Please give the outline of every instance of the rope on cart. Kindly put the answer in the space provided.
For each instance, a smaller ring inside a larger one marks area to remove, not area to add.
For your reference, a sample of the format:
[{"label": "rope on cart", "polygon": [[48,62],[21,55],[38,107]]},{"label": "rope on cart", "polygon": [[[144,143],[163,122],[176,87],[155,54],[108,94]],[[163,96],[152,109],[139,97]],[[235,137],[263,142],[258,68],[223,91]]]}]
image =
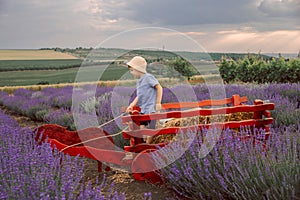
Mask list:
[{"label": "rope on cart", "polygon": [[99,128],[110,123],[110,122],[114,121],[119,118],[126,114],[127,113],[122,113],[122,114],[116,117],[111,120],[100,125],[97,127]]},{"label": "rope on cart", "polygon": [[[82,142],[71,145],[64,148],[59,151],[60,152],[62,152],[69,148],[82,144],[93,141],[100,139],[109,137],[113,137],[119,135],[129,127],[127,125],[123,130],[115,134],[103,136],[95,138],[90,139]],[[122,114],[111,120],[103,124],[102,124],[99,126],[97,127],[99,128],[117,119],[121,117],[125,114],[127,113],[122,113]]]}]

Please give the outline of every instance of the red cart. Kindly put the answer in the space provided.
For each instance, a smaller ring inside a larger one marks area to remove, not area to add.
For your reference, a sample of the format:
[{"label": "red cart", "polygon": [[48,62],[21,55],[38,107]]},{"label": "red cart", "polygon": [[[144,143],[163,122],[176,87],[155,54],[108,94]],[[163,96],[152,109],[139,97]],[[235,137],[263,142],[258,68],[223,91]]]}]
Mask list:
[{"label": "red cart", "polygon": [[[77,131],[69,131],[64,127],[53,124],[46,124],[37,128],[37,134],[36,139],[46,140],[50,143],[52,147],[62,151],[66,154],[73,156],[80,156],[90,158],[98,161],[98,171],[102,171],[103,163],[112,163],[116,166],[131,168],[131,173],[136,180],[147,180],[153,183],[163,182],[160,176],[150,153],[166,146],[168,142],[156,144],[148,144],[144,143],[142,136],[151,136],[169,134],[177,134],[181,131],[184,131],[191,127],[172,127],[157,129],[140,129],[139,125],[141,121],[166,119],[173,118],[181,118],[197,116],[206,116],[228,114],[242,112],[253,112],[253,118],[245,120],[239,121],[215,122],[213,126],[223,128],[239,128],[242,126],[248,126],[265,129],[266,133],[260,141],[253,135],[242,136],[246,140],[253,140],[254,143],[268,140],[269,124],[272,124],[273,120],[269,110],[274,110],[274,103],[267,103],[261,100],[255,100],[253,105],[246,105],[247,97],[241,97],[238,95],[233,95],[232,97],[219,100],[206,100],[198,102],[186,102],[162,104],[162,109],[167,112],[156,113],[147,115],[139,115],[138,112],[127,116],[122,116],[122,122],[129,125],[129,130],[122,132],[124,139],[130,140],[130,146],[125,146],[123,151],[117,151],[112,138],[109,133],[100,128],[88,128]],[[206,124],[198,124],[193,127],[201,129],[208,129],[213,125],[210,123]],[[126,152],[133,152],[133,158],[128,160],[124,160]],[[167,111],[171,109],[188,109],[181,111]],[[104,170],[110,170],[110,167],[106,166]],[[99,138],[99,136],[103,138],[92,140],[95,138]]]}]

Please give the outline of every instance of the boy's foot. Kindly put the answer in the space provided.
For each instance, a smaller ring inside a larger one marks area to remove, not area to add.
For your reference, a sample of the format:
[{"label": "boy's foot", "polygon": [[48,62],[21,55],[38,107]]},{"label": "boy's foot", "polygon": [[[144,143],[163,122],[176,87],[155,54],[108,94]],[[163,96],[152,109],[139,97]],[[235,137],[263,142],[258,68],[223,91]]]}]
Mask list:
[{"label": "boy's foot", "polygon": [[150,144],[151,144],[153,137],[145,135],[143,135],[143,139],[145,143]]},{"label": "boy's foot", "polygon": [[147,144],[151,144],[153,139],[153,137],[149,136],[148,138],[147,136],[146,142]]}]

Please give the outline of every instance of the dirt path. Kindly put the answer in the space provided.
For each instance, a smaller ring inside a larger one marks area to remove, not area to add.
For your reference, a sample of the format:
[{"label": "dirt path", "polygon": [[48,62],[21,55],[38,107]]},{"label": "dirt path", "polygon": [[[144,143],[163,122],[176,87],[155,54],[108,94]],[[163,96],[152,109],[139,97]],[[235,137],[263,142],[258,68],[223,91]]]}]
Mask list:
[{"label": "dirt path", "polygon": [[112,182],[114,182],[114,188],[120,193],[125,193],[126,199],[131,200],[144,200],[144,194],[150,192],[152,195],[152,200],[156,200],[175,199],[174,194],[170,191],[166,189],[164,185],[154,185],[150,183],[142,181],[136,181],[129,173],[116,170],[112,170],[107,172],[103,172],[99,173],[97,170],[97,161],[89,159],[85,159],[86,166],[85,171],[85,178],[93,183],[95,183],[97,176],[101,180],[105,174],[108,181],[108,185],[111,185]]},{"label": "dirt path", "polygon": [[[85,165],[84,176],[86,180],[84,181],[91,181],[91,183],[95,183],[97,176],[101,180],[105,174],[107,179],[109,186],[111,182],[114,182],[114,186],[115,190],[119,193],[125,193],[126,199],[129,200],[144,200],[144,194],[150,192],[152,195],[152,199],[154,200],[175,199],[174,194],[163,185],[154,185],[150,183],[142,181],[136,181],[129,173],[122,171],[117,170],[113,170],[106,172],[98,172],[97,169],[98,168],[97,161],[91,159],[85,158],[81,158],[84,159]],[[28,118],[6,109],[2,106],[0,106],[0,109],[3,113],[8,115],[18,122],[21,127],[30,127],[32,130],[45,123],[41,122],[35,122]]]}]

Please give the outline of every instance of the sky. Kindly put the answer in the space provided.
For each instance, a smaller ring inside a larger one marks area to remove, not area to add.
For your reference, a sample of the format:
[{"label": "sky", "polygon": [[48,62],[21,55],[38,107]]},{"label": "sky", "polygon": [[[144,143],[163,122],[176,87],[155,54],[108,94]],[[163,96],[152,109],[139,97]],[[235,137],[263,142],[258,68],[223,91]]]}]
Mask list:
[{"label": "sky", "polygon": [[153,48],[170,50],[199,51],[193,44],[197,44],[201,50],[209,52],[227,52],[298,53],[300,49],[300,0],[130,0],[126,1],[110,0],[0,0],[0,49],[34,49],[52,47],[70,48],[81,47]]}]

